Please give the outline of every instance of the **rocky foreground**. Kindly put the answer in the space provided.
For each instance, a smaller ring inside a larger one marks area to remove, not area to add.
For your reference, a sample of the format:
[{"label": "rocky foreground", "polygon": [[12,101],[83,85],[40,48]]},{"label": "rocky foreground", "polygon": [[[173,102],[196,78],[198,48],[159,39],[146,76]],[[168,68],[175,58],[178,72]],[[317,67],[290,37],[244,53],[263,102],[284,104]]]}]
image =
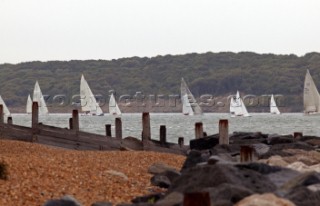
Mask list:
[{"label": "rocky foreground", "polygon": [[59,203],[64,206],[109,206],[113,205],[124,206],[188,206],[192,205],[203,206],[313,206],[320,205],[320,138],[311,136],[299,136],[285,135],[237,132],[230,135],[230,145],[219,145],[218,134],[191,141],[187,158],[181,156],[148,152],[84,152],[55,149],[33,144],[8,141],[0,141],[0,158],[9,164],[9,180],[0,180],[0,205],[30,205],[55,206]]},{"label": "rocky foreground", "polygon": [[179,170],[186,158],[182,156],[161,153],[124,151],[106,152],[73,151],[48,147],[42,145],[16,141],[0,140],[0,162],[5,162],[7,165],[8,176],[7,180],[0,180],[0,205],[11,206],[20,206],[24,205],[28,206],[43,205],[50,199],[59,199],[66,195],[72,196],[83,205],[89,206],[95,202],[102,201],[108,201],[114,204],[125,203],[129,203],[134,197],[161,191],[158,187],[152,186],[150,182],[151,174],[148,173],[148,168],[155,163],[163,163]]}]

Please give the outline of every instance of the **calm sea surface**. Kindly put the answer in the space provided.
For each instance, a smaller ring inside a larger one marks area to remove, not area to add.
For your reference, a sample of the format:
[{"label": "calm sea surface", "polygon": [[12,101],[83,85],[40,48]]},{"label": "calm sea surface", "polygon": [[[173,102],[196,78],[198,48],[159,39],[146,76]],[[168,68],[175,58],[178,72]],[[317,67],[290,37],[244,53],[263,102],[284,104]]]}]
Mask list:
[{"label": "calm sea surface", "polygon": [[[289,113],[278,115],[273,115],[265,113],[251,113],[252,117],[230,117],[230,115],[225,113],[209,113],[199,116],[188,116],[178,113],[150,113],[151,123],[152,139],[159,139],[159,129],[160,125],[166,125],[167,129],[167,139],[171,142],[177,142],[178,137],[185,137],[185,143],[188,144],[189,140],[194,138],[194,124],[201,121],[204,125],[204,131],[206,131],[208,135],[218,133],[218,123],[220,119],[229,119],[229,133],[236,131],[247,131],[251,132],[260,131],[264,133],[292,134],[294,132],[302,132],[306,135],[315,135],[320,136],[320,116],[305,116],[301,113]],[[80,130],[105,135],[105,124],[112,124],[112,133],[114,136],[114,127],[115,117],[107,114],[106,116],[80,116]],[[130,136],[141,138],[142,129],[142,113],[128,113],[121,115],[123,131],[123,137]],[[60,127],[68,127],[71,114],[49,114],[48,116],[39,116],[39,121],[45,124]],[[31,115],[21,114],[13,114],[12,116],[14,124],[26,126],[31,126]]]}]

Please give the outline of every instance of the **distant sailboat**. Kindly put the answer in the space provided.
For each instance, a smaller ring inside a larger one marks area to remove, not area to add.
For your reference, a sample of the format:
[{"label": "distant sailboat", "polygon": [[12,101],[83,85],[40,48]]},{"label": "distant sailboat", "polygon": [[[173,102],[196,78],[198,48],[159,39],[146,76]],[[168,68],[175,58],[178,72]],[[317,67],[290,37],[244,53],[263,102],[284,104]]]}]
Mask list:
[{"label": "distant sailboat", "polygon": [[320,98],[319,93],[315,84],[310,74],[309,70],[308,69],[305,77],[304,88],[304,95],[303,93],[304,99],[304,114],[308,115],[315,114],[319,114],[320,108]]},{"label": "distant sailboat", "polygon": [[11,114],[4,101],[0,95],[0,104],[3,105],[3,114],[6,116],[10,116]]},{"label": "distant sailboat", "polygon": [[38,102],[39,111],[39,115],[44,115],[49,114],[48,109],[45,102],[44,98],[39,85],[38,82],[39,81],[36,81],[33,93],[33,102]]},{"label": "distant sailboat", "polygon": [[27,114],[31,114],[32,112],[32,101],[30,95],[30,93],[28,96],[26,108],[26,112]]},{"label": "distant sailboat", "polygon": [[245,105],[240,97],[239,91],[238,90],[236,96],[231,98],[230,103],[230,113],[232,117],[239,116],[247,117],[251,117],[251,116],[248,112]]},{"label": "distant sailboat", "polygon": [[281,114],[276,104],[274,97],[274,95],[272,94],[270,102],[270,113],[273,114],[278,114],[276,115]]},{"label": "distant sailboat", "polygon": [[84,111],[86,115],[100,116],[103,116],[104,114],[102,110],[96,100],[88,84],[83,75],[81,77],[80,88],[80,92],[81,106],[83,113]]},{"label": "distant sailboat", "polygon": [[120,110],[113,94],[113,92],[110,97],[109,104],[109,114],[114,115],[120,115],[122,114]]},{"label": "distant sailboat", "polygon": [[181,80],[181,95],[182,109],[182,113],[185,115],[193,115],[202,114],[202,110],[201,108],[196,101],[196,100],[192,94],[183,78]]}]

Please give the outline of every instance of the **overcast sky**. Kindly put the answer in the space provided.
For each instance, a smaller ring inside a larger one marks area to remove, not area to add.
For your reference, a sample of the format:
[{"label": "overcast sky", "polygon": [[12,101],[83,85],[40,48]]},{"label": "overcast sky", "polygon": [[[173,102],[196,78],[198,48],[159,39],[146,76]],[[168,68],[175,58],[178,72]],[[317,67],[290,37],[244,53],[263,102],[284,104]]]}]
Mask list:
[{"label": "overcast sky", "polygon": [[44,61],[50,60],[93,59],[109,59],[136,56],[152,56],[170,54],[182,54],[194,52],[198,53],[228,51],[236,52],[243,51],[251,51],[259,53],[293,54],[302,55],[309,52],[320,51],[320,0],[315,0],[0,0],[0,63],[14,63],[37,60]]}]

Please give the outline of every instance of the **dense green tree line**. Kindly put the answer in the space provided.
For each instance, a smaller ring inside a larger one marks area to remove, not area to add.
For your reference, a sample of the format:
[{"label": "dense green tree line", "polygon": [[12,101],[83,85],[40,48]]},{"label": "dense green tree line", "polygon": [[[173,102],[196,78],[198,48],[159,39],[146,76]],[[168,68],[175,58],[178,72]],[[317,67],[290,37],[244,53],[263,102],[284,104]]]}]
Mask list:
[{"label": "dense green tree line", "polygon": [[113,60],[59,61],[40,62],[36,61],[17,64],[0,64],[0,94],[10,108],[24,108],[28,94],[32,93],[35,81],[38,80],[43,93],[49,95],[64,94],[70,96],[78,94],[81,74],[84,74],[91,88],[95,94],[107,95],[109,90],[115,90],[118,95],[123,94],[133,95],[138,91],[148,94],[179,94],[181,77],[184,77],[193,93],[197,97],[202,94],[210,94],[214,96],[227,96],[239,90],[243,95],[248,94],[260,95],[267,94],[284,94],[286,105],[285,111],[302,111],[302,97],[304,76],[308,68],[315,81],[316,85],[320,88],[320,53],[309,53],[303,56],[289,55],[259,54],[247,52],[234,53],[230,52],[214,53],[209,52],[202,54],[168,55],[149,58],[130,57]]}]

